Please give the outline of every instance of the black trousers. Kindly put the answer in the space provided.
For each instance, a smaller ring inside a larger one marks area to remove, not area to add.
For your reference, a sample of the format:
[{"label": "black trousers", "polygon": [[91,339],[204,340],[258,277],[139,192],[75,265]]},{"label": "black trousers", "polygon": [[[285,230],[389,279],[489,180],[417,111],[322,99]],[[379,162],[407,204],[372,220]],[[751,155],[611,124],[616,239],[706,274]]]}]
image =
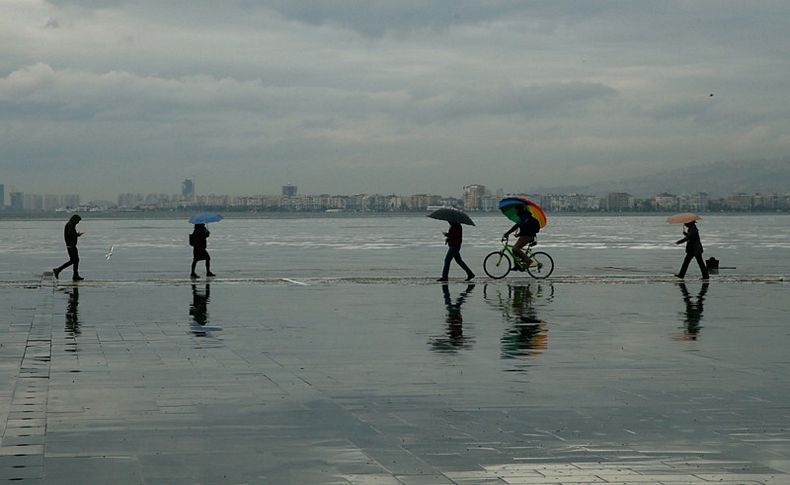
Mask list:
[{"label": "black trousers", "polygon": [[73,265],[73,271],[75,276],[79,274],[78,270],[79,264],[80,259],[79,258],[78,250],[76,246],[67,246],[67,250],[69,257],[69,261],[65,263],[58,268],[58,273],[69,266]]},{"label": "black trousers", "polygon": [[446,255],[443,268],[442,275],[442,279],[447,279],[449,274],[450,264],[452,260],[455,260],[460,267],[467,273],[467,277],[473,275],[473,273],[469,267],[464,262],[460,255],[460,246],[449,246]]},{"label": "black trousers", "polygon": [[687,253],[682,264],[680,271],[678,274],[679,277],[684,277],[690,263],[692,259],[696,259],[701,271],[703,279],[709,279],[709,273],[707,268],[702,256],[702,253]]}]

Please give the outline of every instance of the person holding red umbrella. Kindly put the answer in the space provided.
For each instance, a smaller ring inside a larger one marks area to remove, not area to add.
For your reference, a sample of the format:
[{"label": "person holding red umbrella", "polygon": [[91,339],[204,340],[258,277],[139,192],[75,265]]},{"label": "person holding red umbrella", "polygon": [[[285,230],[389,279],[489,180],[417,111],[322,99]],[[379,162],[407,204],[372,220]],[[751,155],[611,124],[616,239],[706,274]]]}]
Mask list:
[{"label": "person holding red umbrella", "polygon": [[504,233],[502,240],[507,239],[510,234],[518,229],[517,240],[512,249],[513,253],[518,257],[520,261],[516,262],[516,266],[519,271],[524,271],[531,263],[531,261],[522,249],[528,244],[534,242],[537,234],[540,230],[540,224],[538,220],[530,214],[524,205],[516,205],[515,209],[518,219],[511,229]]}]

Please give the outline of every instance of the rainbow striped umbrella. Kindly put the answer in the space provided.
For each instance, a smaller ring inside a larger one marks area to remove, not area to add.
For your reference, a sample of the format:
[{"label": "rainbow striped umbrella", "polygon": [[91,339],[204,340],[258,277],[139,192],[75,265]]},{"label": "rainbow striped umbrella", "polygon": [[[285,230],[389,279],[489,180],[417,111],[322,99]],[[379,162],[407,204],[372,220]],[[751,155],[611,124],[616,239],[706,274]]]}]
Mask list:
[{"label": "rainbow striped umbrella", "polygon": [[519,206],[523,207],[538,221],[541,228],[545,227],[548,221],[546,216],[540,206],[530,200],[523,197],[514,196],[502,199],[499,203],[499,210],[509,219],[514,222],[518,222],[519,217],[515,209]]}]

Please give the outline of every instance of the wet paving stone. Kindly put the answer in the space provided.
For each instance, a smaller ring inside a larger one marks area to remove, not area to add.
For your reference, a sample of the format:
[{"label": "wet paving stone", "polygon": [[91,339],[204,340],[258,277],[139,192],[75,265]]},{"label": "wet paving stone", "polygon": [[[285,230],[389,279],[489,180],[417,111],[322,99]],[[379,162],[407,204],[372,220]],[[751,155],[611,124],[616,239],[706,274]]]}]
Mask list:
[{"label": "wet paving stone", "polygon": [[[667,282],[628,284],[517,281],[463,285],[346,283],[299,286],[229,282],[209,284],[154,284],[0,288],[0,368],[0,424],[0,479],[32,483],[220,483],[457,484],[480,483],[790,483],[790,361],[785,356],[790,337],[786,330],[790,309],[784,284],[712,283],[703,294],[700,282],[684,289]],[[689,307],[687,293],[703,301]]]}]

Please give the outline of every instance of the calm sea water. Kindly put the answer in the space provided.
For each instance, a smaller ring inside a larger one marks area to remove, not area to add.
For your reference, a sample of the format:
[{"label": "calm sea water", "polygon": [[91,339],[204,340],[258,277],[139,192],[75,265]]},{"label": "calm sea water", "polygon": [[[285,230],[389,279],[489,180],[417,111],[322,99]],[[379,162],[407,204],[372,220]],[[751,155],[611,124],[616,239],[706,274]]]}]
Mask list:
[{"label": "calm sea water", "polygon": [[[431,278],[439,276],[445,250],[441,233],[448,224],[421,216],[396,217],[372,215],[368,217],[331,217],[280,219],[229,219],[210,225],[209,251],[212,256],[212,269],[219,277],[244,279],[311,278]],[[557,277],[611,276],[620,277],[666,277],[676,272],[684,256],[683,248],[673,243],[681,237],[682,227],[665,224],[665,216],[550,215],[550,223],[539,235],[539,248],[555,257]],[[88,214],[78,227],[86,235],[80,240],[81,272],[92,280],[129,281],[183,278],[188,275],[192,252],[186,241],[192,226],[183,220],[93,219]],[[706,258],[714,255],[722,264],[721,277],[769,277],[790,275],[790,217],[779,215],[706,215],[699,225]],[[0,220],[0,281],[32,281],[67,259],[61,235],[65,220]],[[497,247],[499,239],[510,223],[499,215],[475,216],[477,227],[465,227],[462,254],[469,265],[483,277],[482,258]],[[451,277],[463,277],[462,271],[453,265]],[[699,270],[693,265],[688,276],[696,278]],[[105,258],[112,246],[112,257]]]}]

